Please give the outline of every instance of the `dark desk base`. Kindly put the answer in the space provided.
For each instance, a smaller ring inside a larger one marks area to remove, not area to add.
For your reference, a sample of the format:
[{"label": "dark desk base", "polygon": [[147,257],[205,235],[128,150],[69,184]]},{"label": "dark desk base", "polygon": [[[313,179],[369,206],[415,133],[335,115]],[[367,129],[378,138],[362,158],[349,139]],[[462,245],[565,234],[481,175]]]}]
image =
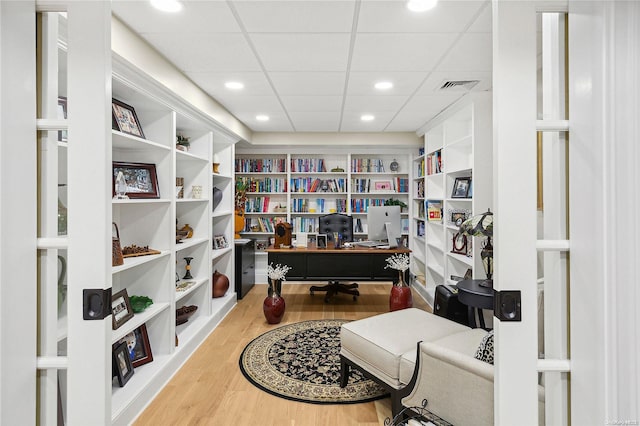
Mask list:
[{"label": "dark desk base", "polygon": [[322,286],[311,286],[309,290],[311,295],[313,295],[315,291],[319,291],[326,292],[324,299],[325,303],[328,303],[333,296],[339,293],[343,293],[352,295],[355,302],[360,294],[358,290],[357,291],[358,285],[357,283],[347,284],[342,284],[337,281],[330,281],[330,283],[326,285]]}]

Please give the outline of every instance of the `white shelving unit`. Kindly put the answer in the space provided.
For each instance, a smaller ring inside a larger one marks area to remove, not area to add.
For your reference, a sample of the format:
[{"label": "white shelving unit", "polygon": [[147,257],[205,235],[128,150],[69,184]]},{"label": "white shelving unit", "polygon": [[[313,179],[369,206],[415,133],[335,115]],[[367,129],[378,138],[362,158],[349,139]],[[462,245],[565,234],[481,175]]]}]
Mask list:
[{"label": "white shelving unit", "polygon": [[[403,235],[409,236],[410,210],[409,200],[412,184],[410,178],[410,151],[406,149],[396,150],[385,148],[376,149],[376,154],[371,154],[364,150],[329,150],[325,147],[307,147],[303,150],[285,154],[275,149],[253,149],[249,151],[238,149],[235,156],[235,175],[237,179],[248,184],[245,227],[241,237],[254,239],[259,243],[267,244],[273,233],[271,225],[281,220],[293,224],[293,232],[317,232],[319,217],[336,211],[354,216],[355,239],[367,239],[366,209],[370,205],[380,205],[389,199],[399,200],[407,206],[402,212],[404,230]],[[266,282],[267,253],[258,249],[256,253],[256,282]],[[397,163],[397,170],[392,170],[391,162]]]},{"label": "white shelving unit", "polygon": [[[485,277],[479,254],[483,238],[467,237],[469,249],[465,255],[452,252],[454,237],[459,229],[451,220],[452,213],[464,212],[467,217],[479,214],[492,207],[492,173],[491,98],[489,93],[468,94],[424,128],[424,153],[413,158],[413,177],[414,191],[412,195],[412,235],[411,240],[412,256],[411,269],[418,278],[416,286],[429,303],[433,304],[436,286],[442,284],[455,284],[456,280],[451,277],[463,277],[468,269],[472,269],[473,277]],[[472,178],[472,194],[465,198],[452,197],[456,178]],[[441,218],[429,219],[428,206],[440,207]]]}]

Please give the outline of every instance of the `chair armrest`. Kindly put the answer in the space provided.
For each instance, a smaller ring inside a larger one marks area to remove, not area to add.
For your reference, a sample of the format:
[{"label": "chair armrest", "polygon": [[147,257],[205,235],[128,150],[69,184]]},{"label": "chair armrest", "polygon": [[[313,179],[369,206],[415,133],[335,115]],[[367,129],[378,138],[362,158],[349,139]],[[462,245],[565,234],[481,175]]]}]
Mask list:
[{"label": "chair armrest", "polygon": [[417,378],[415,385],[407,397],[401,399],[404,407],[421,406],[423,400],[427,400],[427,410],[453,424],[493,425],[493,384],[494,368],[491,364],[478,360],[471,356],[440,345],[436,342],[424,342],[420,344]]}]

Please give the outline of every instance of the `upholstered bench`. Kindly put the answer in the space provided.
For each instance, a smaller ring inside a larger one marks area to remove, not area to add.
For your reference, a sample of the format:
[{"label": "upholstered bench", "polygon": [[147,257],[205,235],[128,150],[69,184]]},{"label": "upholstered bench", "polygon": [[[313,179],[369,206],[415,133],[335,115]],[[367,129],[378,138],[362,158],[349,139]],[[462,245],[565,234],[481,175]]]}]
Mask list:
[{"label": "upholstered bench", "polygon": [[392,403],[392,413],[394,417],[402,410],[401,398],[406,394],[400,392],[410,381],[414,373],[417,353],[417,343],[421,341],[426,342],[438,340],[444,337],[459,333],[467,333],[477,346],[487,331],[480,329],[473,329],[447,319],[416,308],[411,308],[373,316],[343,324],[341,330],[341,386],[347,386],[350,368],[354,367],[389,390]]}]

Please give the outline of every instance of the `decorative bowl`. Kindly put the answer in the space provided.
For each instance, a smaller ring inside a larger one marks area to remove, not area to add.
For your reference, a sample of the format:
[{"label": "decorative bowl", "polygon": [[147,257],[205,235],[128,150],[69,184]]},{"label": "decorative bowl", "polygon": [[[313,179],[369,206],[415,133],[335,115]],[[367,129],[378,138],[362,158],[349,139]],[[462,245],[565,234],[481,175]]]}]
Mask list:
[{"label": "decorative bowl", "polygon": [[144,311],[147,307],[153,304],[153,300],[146,296],[141,296],[133,295],[129,297],[131,306],[134,313],[140,313]]},{"label": "decorative bowl", "polygon": [[193,305],[188,306],[183,306],[177,309],[176,310],[176,325],[180,325],[186,323],[189,319],[197,310],[199,306]]}]

